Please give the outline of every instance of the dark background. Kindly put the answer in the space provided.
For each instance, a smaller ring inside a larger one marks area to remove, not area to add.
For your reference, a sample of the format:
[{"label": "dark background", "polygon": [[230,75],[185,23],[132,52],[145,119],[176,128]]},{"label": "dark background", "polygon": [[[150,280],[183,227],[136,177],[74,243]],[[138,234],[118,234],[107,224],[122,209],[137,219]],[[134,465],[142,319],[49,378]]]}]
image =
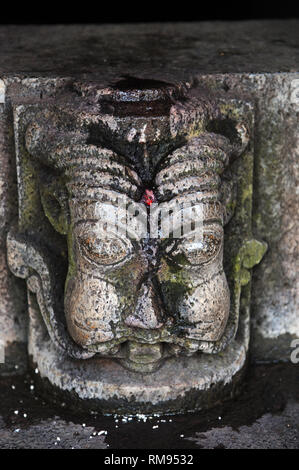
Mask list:
[{"label": "dark background", "polygon": [[119,23],[152,22],[204,21],[223,20],[238,21],[242,20],[299,18],[299,0],[288,1],[276,0],[269,2],[242,0],[231,2],[225,0],[218,2],[211,0],[184,1],[180,0],[169,2],[161,1],[141,0],[137,2],[125,0],[121,2],[114,0],[96,0],[90,1],[74,0],[70,2],[54,0],[44,0],[29,2],[25,0],[17,3],[7,0],[2,2],[1,7],[0,24],[30,24],[81,23]]}]

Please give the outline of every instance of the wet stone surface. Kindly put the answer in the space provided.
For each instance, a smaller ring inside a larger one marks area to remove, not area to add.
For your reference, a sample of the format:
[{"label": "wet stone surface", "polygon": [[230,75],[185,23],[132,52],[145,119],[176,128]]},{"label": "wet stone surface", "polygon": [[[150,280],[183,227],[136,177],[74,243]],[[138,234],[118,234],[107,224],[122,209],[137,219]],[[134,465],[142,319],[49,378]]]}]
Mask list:
[{"label": "wet stone surface", "polygon": [[35,392],[34,375],[5,378],[0,379],[0,448],[32,448],[133,449],[146,449],[251,448],[284,448],[299,449],[299,405],[298,366],[284,363],[273,365],[251,367],[245,380],[242,394],[236,399],[218,406],[209,411],[185,415],[161,416],[148,416],[140,415],[133,417],[102,416],[95,414],[74,415],[67,410],[63,403],[61,409],[55,408],[38,397]]}]

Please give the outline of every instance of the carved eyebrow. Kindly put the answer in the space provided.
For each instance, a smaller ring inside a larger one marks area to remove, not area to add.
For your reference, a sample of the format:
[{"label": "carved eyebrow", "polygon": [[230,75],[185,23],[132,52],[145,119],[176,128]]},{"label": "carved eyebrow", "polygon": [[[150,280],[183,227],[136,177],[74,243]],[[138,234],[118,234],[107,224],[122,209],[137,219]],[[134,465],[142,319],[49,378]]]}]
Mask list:
[{"label": "carved eyebrow", "polygon": [[[206,229],[206,227],[213,226],[217,225],[217,230],[218,232],[218,228],[223,229],[222,221],[218,219],[208,219],[210,220],[205,220],[203,221],[203,225],[204,225]],[[190,225],[190,222],[186,222],[185,225],[183,222],[182,227],[183,227],[187,225]]]},{"label": "carved eyebrow", "polygon": [[[120,237],[125,235],[126,240],[130,240],[130,242],[136,240],[136,236],[132,236],[132,232],[129,232],[131,231],[126,229],[126,230],[125,234],[123,229],[120,230],[115,232],[109,232],[113,234],[112,238],[120,238]],[[81,225],[92,224],[97,224],[98,220],[99,219],[80,219],[74,223],[74,229]],[[91,233],[88,233],[87,230],[90,229],[90,232],[93,232],[94,235],[98,235],[97,234],[95,230],[94,227],[86,227],[86,236],[89,236]],[[121,227],[122,226],[118,227],[116,228],[121,228]],[[82,235],[84,236],[84,232]]]},{"label": "carved eyebrow", "polygon": [[155,179],[155,183],[157,187],[157,194],[158,200],[163,201],[171,199],[173,195],[186,194],[192,192],[198,192],[204,194],[210,192],[214,193],[214,199],[217,200],[218,196],[218,192],[221,182],[221,175],[228,164],[231,150],[228,139],[212,133],[205,133],[200,136],[192,139],[185,145],[168,155],[158,170]]},{"label": "carved eyebrow", "polygon": [[[222,235],[224,232],[222,222],[221,222],[218,220],[205,220],[207,221],[203,221],[203,225],[204,231],[207,229],[213,231]],[[193,234],[195,230],[191,230],[186,233],[185,232],[181,238],[183,239]]]}]

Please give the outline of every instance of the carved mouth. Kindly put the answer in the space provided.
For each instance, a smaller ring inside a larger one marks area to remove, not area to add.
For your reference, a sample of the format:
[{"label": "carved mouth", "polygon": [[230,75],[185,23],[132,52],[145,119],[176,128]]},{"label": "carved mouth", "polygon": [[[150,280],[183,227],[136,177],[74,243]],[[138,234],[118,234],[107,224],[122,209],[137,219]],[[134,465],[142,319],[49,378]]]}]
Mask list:
[{"label": "carved mouth", "polygon": [[111,346],[111,348],[107,349],[107,345],[101,344],[93,345],[87,349],[96,351],[97,357],[112,357],[120,362],[122,366],[132,371],[144,373],[152,372],[156,370],[161,366],[164,359],[173,355],[170,350],[172,346],[162,342],[153,343],[153,344],[131,340],[127,340],[117,345]]},{"label": "carved mouth", "polygon": [[125,345],[126,353],[126,357],[120,360],[121,364],[128,369],[133,371],[147,373],[152,372],[158,369],[161,365],[164,357],[165,349],[163,343],[147,344],[149,343],[140,343],[132,341],[128,341]]}]

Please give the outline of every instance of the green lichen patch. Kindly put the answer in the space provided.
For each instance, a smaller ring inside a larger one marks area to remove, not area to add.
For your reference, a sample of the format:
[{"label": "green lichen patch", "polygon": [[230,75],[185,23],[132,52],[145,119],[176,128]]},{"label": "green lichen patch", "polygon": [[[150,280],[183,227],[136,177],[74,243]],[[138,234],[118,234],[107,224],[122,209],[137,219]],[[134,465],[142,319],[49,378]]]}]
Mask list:
[{"label": "green lichen patch", "polygon": [[256,264],[260,263],[263,257],[267,250],[267,243],[254,239],[245,241],[240,251],[240,256],[242,259],[243,266],[248,269],[253,268]]}]

